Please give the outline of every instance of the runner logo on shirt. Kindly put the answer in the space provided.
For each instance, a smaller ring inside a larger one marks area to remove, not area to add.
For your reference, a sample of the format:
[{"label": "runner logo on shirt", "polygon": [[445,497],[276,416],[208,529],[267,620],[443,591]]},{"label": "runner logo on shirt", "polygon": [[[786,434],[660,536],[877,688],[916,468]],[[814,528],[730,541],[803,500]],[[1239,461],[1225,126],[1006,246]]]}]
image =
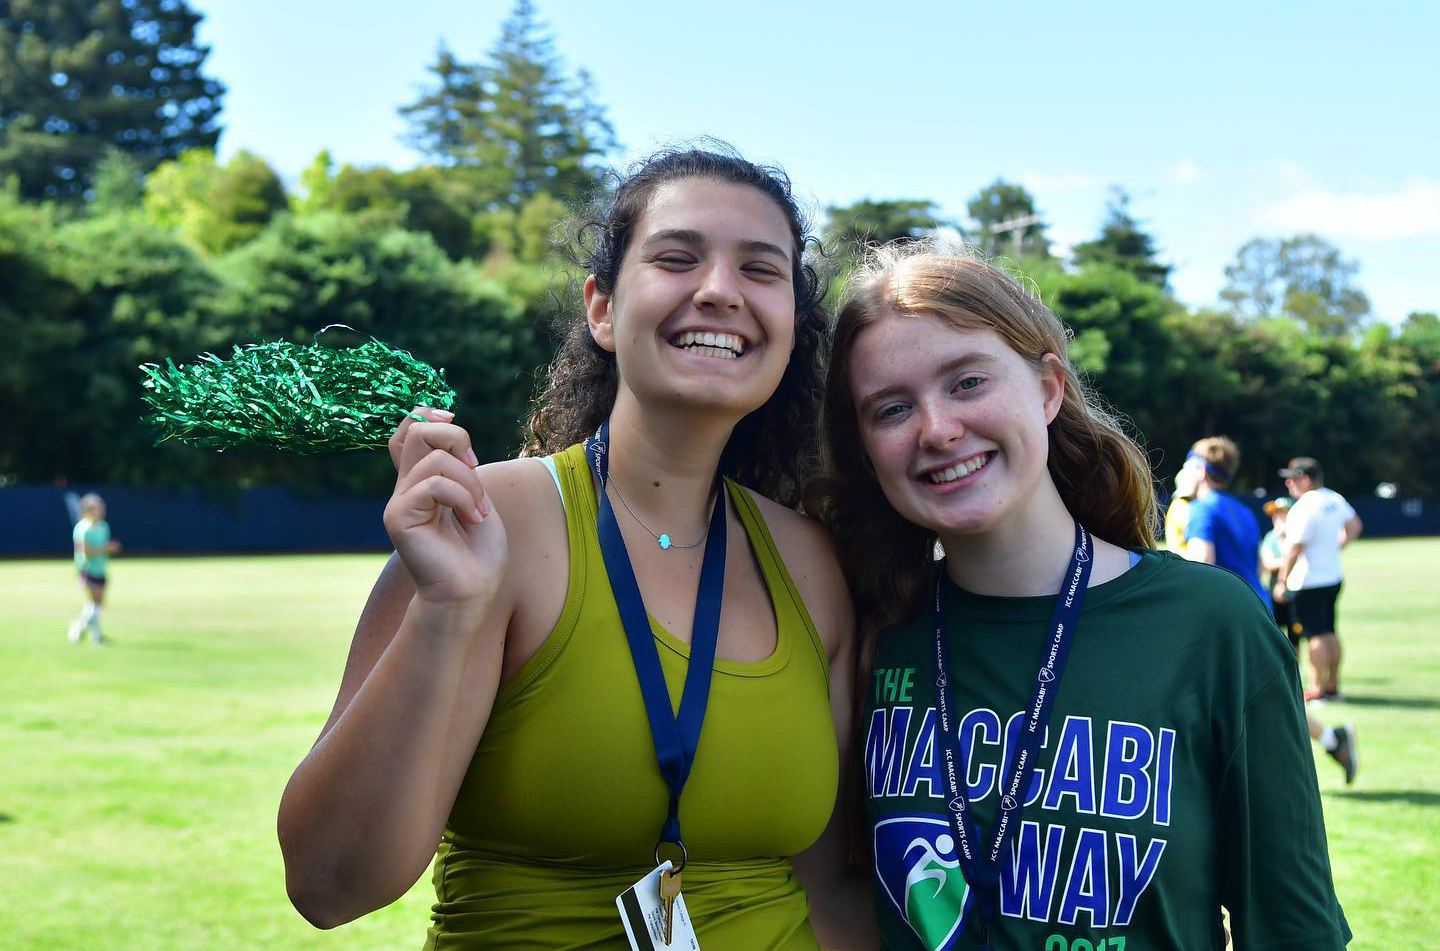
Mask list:
[{"label": "runner logo on shirt", "polygon": [[887,818],[878,823],[874,830],[875,875],[877,881],[928,951],[947,951],[961,932],[970,901],[969,889],[959,868],[959,859],[949,823],[940,817],[911,815]]}]

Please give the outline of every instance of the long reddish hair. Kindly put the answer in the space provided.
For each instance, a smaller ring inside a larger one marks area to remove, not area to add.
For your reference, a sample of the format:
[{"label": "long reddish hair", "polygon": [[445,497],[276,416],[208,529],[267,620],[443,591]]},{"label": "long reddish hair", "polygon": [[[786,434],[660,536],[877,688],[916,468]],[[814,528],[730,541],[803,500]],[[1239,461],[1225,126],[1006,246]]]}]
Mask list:
[{"label": "long reddish hair", "polygon": [[938,316],[963,331],[990,330],[998,334],[1013,350],[1038,366],[1043,355],[1054,354],[1061,360],[1064,388],[1060,409],[1049,427],[1048,470],[1067,508],[1092,534],[1127,548],[1147,548],[1155,545],[1156,506],[1153,481],[1144,451],[1080,379],[1066,352],[1071,333],[1049,309],[1008,275],[971,254],[939,251],[926,242],[909,242],[876,249],[850,279],[836,322],[822,406],[822,471],[805,489],[805,508],[825,522],[834,535],[862,620],[862,657],[869,658],[878,631],[913,616],[922,606],[933,560],[936,533],[903,519],[889,504],[864,453],[851,388],[851,360],[856,341],[864,330],[886,314]]}]

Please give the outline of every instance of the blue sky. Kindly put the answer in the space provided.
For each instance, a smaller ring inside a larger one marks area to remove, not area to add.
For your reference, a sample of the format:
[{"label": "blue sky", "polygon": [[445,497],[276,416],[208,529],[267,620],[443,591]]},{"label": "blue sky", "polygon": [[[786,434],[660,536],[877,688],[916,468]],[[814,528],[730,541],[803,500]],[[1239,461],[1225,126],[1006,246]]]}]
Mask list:
[{"label": "blue sky", "polygon": [[[1396,322],[1411,310],[1440,310],[1440,56],[1440,4],[1387,2],[1141,3],[975,2],[805,3],[751,0],[689,4],[631,0],[535,0],[569,69],[586,68],[630,158],[677,139],[710,134],[788,170],[800,194],[818,208],[867,198],[928,198],[959,219],[973,193],[999,177],[1027,185],[1061,248],[1098,232],[1109,185],[1122,185],[1175,270],[1171,284],[1192,306],[1213,303],[1235,249],[1252,237],[1318,232],[1360,264],[1359,281],[1382,318]],[[440,41],[463,59],[479,60],[494,43],[512,0],[411,0],[407,3],[191,0],[206,17],[200,39],[213,47],[208,71],[227,83],[221,156],[246,148],[265,157],[292,183],[317,152],[329,147],[337,162],[408,167],[421,161],[399,141],[405,128],[395,109],[419,96]]]}]

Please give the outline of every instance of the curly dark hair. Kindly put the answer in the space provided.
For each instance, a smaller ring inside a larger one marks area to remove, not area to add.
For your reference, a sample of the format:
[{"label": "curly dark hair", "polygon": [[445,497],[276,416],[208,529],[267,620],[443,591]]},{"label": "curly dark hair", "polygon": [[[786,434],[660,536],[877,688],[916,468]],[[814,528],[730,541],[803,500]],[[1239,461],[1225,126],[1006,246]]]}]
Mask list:
[{"label": "curly dark hair", "polygon": [[[664,149],[633,165],[623,177],[617,177],[608,196],[575,217],[571,224],[569,250],[574,265],[594,276],[600,293],[613,295],[630,238],[659,186],[685,179],[712,180],[755,188],[773,200],[786,217],[793,241],[795,316],[795,342],[789,364],[774,394],[760,407],[743,418],[735,428],[720,461],[722,473],[782,503],[795,506],[806,474],[818,458],[816,421],[821,394],[822,360],[829,324],[822,302],[826,286],[807,251],[819,251],[807,217],[794,197],[788,177],[779,168],[751,163],[721,143],[707,143],[707,148]],[[594,343],[581,309],[572,306],[558,316],[556,330],[562,342],[545,375],[525,429],[524,455],[552,454],[589,437],[610,412],[617,394],[618,378],[615,356]]]}]

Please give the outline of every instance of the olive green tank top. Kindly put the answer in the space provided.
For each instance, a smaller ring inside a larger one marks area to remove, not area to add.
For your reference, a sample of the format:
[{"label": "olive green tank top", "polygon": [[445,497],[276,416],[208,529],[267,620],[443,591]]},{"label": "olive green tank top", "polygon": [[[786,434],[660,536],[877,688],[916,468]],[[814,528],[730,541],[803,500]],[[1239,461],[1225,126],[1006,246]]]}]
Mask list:
[{"label": "olive green tank top", "polygon": [[[597,496],[580,445],[551,457],[565,507],[569,548],[569,583],[560,619],[538,652],[502,685],[441,839],[433,874],[436,897],[426,949],[587,949],[621,951],[628,948],[614,898],[653,867],[653,849],[667,810],[668,790],[659,771],[644,703],[597,539]],[[828,667],[821,641],[748,491],[727,479],[728,494],[764,578],[776,616],[777,644],[772,656],[754,663],[716,660],[709,701],[694,765],[680,805],[680,816],[689,855],[683,890],[703,951],[817,951],[805,897],[792,873],[789,857],[813,844],[829,820],[837,789],[837,749],[828,696]],[[672,702],[678,709],[689,649],[652,620],[651,625]]]}]

